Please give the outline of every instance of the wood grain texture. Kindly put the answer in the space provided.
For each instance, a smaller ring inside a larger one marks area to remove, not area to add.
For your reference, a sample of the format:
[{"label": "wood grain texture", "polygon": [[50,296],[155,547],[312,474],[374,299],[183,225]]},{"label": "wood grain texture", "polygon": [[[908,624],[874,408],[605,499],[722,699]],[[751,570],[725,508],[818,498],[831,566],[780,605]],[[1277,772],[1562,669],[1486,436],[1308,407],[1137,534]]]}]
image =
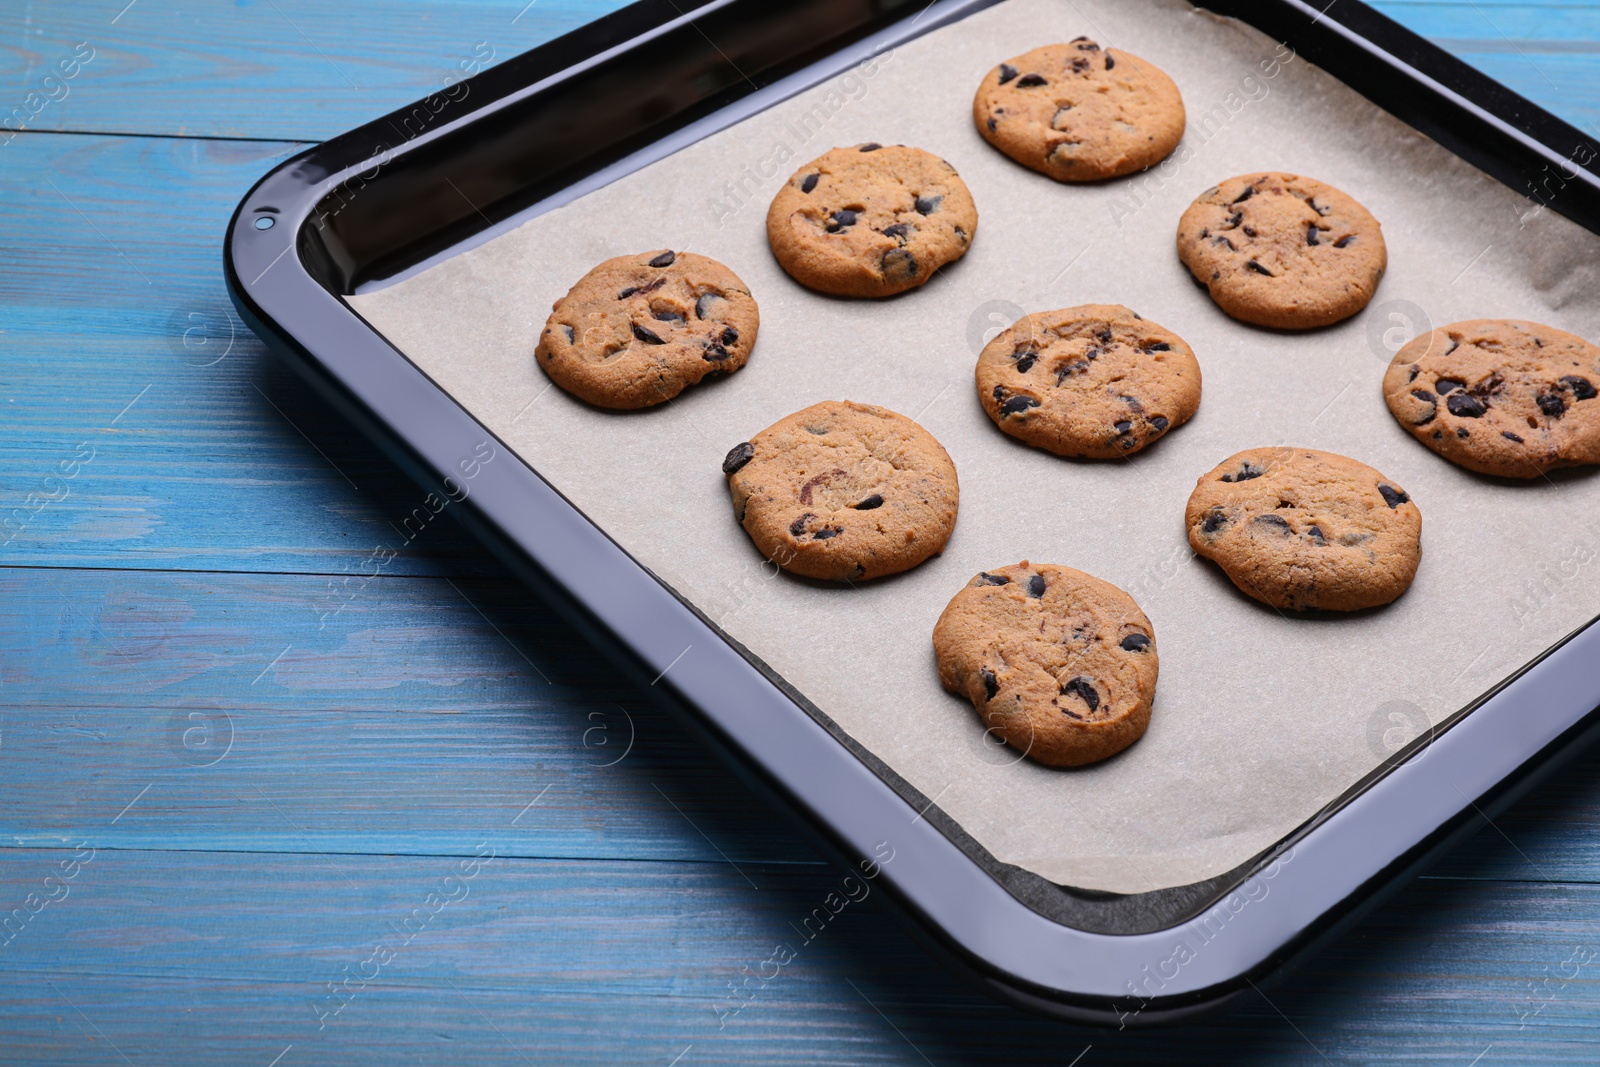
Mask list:
[{"label": "wood grain texture", "polygon": [[[381,0],[332,4],[306,0],[238,0],[232,3],[107,0],[38,0],[0,6],[0,80],[8,98],[0,100],[0,115],[19,106],[29,111],[27,129],[293,140],[323,140],[442,89],[449,79],[506,59],[624,5],[625,0]],[[59,65],[76,54],[93,56],[66,80]],[[40,92],[49,102],[32,114],[27,93]],[[61,87],[44,83],[53,73]]]},{"label": "wood grain texture", "polygon": [[[1163,1034],[1093,1032],[1025,1017],[957,986],[869,900],[849,907],[811,942],[795,930],[838,879],[767,810],[440,514],[413,531],[422,494],[274,363],[231,315],[217,265],[231,207],[261,172],[299,148],[432,91],[484,42],[496,61],[617,6],[616,0],[364,0],[338,5],[262,0],[221,4],[39,0],[0,9],[0,112],[22,104],[81,40],[96,52],[53,101],[0,149],[8,218],[0,233],[0,514],[14,517],[0,547],[0,919],[0,1061],[9,1064],[795,1063],[886,1064],[1529,1064],[1600,1062],[1600,754],[1512,810],[1302,969],[1221,1019]],[[1380,0],[1379,7],[1592,133],[1600,109],[1600,8],[1592,3],[1515,4]],[[746,981],[786,941],[798,954],[771,982]],[[395,950],[376,978],[358,979],[378,943]],[[444,882],[488,849],[496,856],[468,881]],[[28,894],[59,896],[32,915]]]}]

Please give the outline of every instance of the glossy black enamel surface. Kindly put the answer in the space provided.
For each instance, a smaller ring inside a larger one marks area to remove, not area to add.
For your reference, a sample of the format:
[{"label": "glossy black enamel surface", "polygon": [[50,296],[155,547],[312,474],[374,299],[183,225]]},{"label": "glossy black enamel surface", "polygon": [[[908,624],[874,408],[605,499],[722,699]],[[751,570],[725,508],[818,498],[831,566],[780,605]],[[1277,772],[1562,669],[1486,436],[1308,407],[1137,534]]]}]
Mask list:
[{"label": "glossy black enamel surface", "polygon": [[[1542,772],[1571,754],[1599,728],[1600,679],[1583,668],[1600,652],[1600,628],[1589,627],[1443,731],[1402,765],[1384,768],[1275,849],[1224,877],[1180,889],[1126,896],[1072,890],[995,862],[950,820],[643,569],[357,316],[339,295],[406,269],[710,130],[886,45],[987,6],[985,0],[820,0],[807,4],[722,0],[695,6],[647,0],[286,162],[247,195],[229,227],[224,258],[231,293],[244,320],[417,479],[462,501],[465,521],[530,584],[671,707],[750,782],[796,815],[817,845],[845,865],[872,870],[926,943],[995,994],[1044,1013],[1123,1026],[1170,1021],[1220,1006],[1356,916]],[[1338,2],[1324,14],[1296,2],[1218,3],[1209,6],[1254,23],[1517,189],[1540,182],[1560,160],[1582,161],[1583,136],[1358,4]],[[1600,226],[1600,181],[1569,162],[1561,195],[1549,204],[1592,228]]]}]

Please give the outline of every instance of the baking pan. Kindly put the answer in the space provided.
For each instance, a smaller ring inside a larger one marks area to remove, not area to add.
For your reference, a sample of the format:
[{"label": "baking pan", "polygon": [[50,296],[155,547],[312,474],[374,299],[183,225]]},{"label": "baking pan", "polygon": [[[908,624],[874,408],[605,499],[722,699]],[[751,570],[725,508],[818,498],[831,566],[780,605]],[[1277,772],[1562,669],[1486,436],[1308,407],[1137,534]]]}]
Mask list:
[{"label": "baking pan", "polygon": [[[1586,625],[1404,746],[1277,842],[1212,878],[1140,892],[1109,892],[1062,885],[996,857],[920,790],[613,540],[354,310],[349,299],[424,271],[869,59],[992,5],[973,1],[830,0],[792,6],[733,0],[691,6],[646,0],[298,156],[269,173],[242,202],[228,229],[224,266],[239,314],[319,390],[443,501],[508,563],[754,784],[793,813],[820,847],[859,876],[874,878],[929,946],[998,996],[1047,1014],[1120,1026],[1162,1023],[1225,1004],[1340,927],[1579,749],[1599,727],[1600,681],[1582,666],[1600,647],[1600,629]],[[1253,25],[1502,182],[1589,229],[1600,229],[1600,184],[1591,168],[1597,153],[1585,137],[1362,5],[1338,0],[1325,10],[1285,1],[1207,6]]]}]

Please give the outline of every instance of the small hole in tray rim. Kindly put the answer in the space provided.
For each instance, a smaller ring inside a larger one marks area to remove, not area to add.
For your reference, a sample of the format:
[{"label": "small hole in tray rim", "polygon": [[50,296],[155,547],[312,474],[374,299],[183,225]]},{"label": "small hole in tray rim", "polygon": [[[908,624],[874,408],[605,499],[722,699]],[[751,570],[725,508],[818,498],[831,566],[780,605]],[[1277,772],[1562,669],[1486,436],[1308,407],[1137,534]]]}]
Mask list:
[{"label": "small hole in tray rim", "polygon": [[256,218],[254,225],[259,230],[266,230],[272,228],[276,221],[270,216],[263,215]]}]

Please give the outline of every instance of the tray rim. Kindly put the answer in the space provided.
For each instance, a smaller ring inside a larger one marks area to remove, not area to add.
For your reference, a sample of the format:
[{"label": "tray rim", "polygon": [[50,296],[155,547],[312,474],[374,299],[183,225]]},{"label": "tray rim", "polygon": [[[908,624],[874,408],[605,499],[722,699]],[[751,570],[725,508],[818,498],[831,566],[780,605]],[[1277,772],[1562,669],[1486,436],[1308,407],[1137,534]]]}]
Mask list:
[{"label": "tray rim", "polygon": [[[465,522],[641,682],[660,692],[698,736],[731,760],[758,789],[783,801],[827,853],[882,883],[933,949],[1003,998],[1049,1014],[1122,1026],[1178,1019],[1228,1002],[1287,960],[1351,920],[1472,827],[1484,803],[1504,804],[1600,730],[1595,693],[1573,686],[1586,656],[1600,650],[1600,627],[1583,627],[1389,762],[1387,768],[1234,872],[1211,903],[1187,920],[1141,933],[1097,933],[1065,925],[1040,914],[961,849],[931,803],[920,811],[850,745],[840,745],[859,773],[840,772],[829,723],[608,537],[311,273],[303,260],[305,229],[323,195],[371,168],[377,154],[363,147],[390,115],[281,163],[246,194],[229,223],[224,260],[230,294],[243,319],[423,484],[446,493]],[[661,31],[746,0],[711,0],[682,12],[668,0],[645,0],[518,58],[523,61],[609,21],[625,51]],[[1204,934],[1217,911],[1239,901],[1252,905],[1224,948],[1205,952],[1206,966],[1165,978],[1148,970],[1172,959],[1155,941]],[[536,93],[543,81],[516,84],[492,88],[483,104],[446,110],[439,125],[396,150],[403,153],[462,128],[514,92]],[[712,650],[667,676],[696,644],[645,640],[637,623],[598,603],[612,595],[659,631],[712,642]],[[804,785],[821,767],[844,775],[849,803],[829,802]],[[558,565],[597,564],[610,581],[581,590],[556,576]],[[1349,37],[1349,28],[1296,0],[1275,0],[1249,8],[1287,18],[1308,11]],[[1409,812],[1400,833],[1373,844],[1387,804]],[[774,718],[756,720],[710,695],[733,690]],[[996,0],[946,0],[933,6],[962,17]],[[1458,804],[1425,795],[1442,770],[1456,788]],[[822,757],[786,761],[775,745],[821,746]],[[607,51],[600,48],[545,79],[574,76]],[[1529,731],[1525,700],[1547,710],[1538,730]],[[260,230],[244,221],[266,214],[285,225]],[[561,542],[530,552],[531,531]],[[1520,725],[1511,739],[1492,727],[1514,719]],[[1231,1],[1204,5],[1239,18]],[[961,910],[982,912],[983,922],[961,921]],[[909,826],[891,827],[887,817],[909,815]],[[1121,986],[1101,980],[1107,973],[1128,976]],[[454,445],[478,437],[470,455]],[[398,428],[424,422],[437,433]],[[517,463],[492,465],[502,453]]]}]

